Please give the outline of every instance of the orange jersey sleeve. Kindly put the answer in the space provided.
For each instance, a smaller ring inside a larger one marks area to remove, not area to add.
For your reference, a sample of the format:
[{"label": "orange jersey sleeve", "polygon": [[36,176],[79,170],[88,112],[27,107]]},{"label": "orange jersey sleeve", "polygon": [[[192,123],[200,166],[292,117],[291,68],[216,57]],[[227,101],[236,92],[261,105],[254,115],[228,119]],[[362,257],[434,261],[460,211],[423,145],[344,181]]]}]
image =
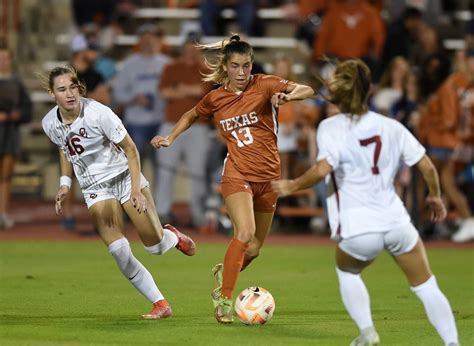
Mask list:
[{"label": "orange jersey sleeve", "polygon": [[278,112],[270,103],[273,93],[285,91],[289,82],[278,77],[270,75],[254,75],[245,90],[238,94],[229,90],[224,86],[210,92],[198,103],[195,109],[199,116],[208,118],[212,117],[216,127],[226,142],[228,153],[224,166],[223,175],[255,182],[271,181],[280,177],[280,166],[277,146]]}]

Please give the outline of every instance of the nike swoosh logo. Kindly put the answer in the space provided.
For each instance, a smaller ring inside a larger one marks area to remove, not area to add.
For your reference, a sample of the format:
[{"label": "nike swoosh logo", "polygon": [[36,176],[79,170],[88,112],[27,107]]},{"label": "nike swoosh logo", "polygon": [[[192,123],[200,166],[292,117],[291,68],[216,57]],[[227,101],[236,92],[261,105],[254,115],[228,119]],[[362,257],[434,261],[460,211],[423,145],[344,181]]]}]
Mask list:
[{"label": "nike swoosh logo", "polygon": [[138,275],[139,271],[137,271],[137,273],[131,277],[127,278],[131,281],[132,280]]},{"label": "nike swoosh logo", "polygon": [[254,287],[256,288],[252,289],[253,292],[259,292],[259,287]]}]

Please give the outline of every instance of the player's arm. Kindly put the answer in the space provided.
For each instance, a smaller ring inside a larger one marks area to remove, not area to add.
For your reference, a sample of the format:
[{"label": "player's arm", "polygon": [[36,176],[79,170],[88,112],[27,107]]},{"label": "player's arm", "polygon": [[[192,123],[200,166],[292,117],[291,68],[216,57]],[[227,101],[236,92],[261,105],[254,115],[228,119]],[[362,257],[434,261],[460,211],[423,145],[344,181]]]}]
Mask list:
[{"label": "player's arm", "polygon": [[66,176],[70,178],[72,178],[72,171],[73,171],[71,162],[68,161],[65,154],[62,149],[59,149],[60,170],[61,177],[62,176]]},{"label": "player's arm", "polygon": [[444,220],[447,214],[447,212],[441,197],[441,193],[438,174],[436,169],[432,162],[428,157],[429,156],[424,155],[421,160],[417,163],[417,167],[420,171],[424,179],[428,186],[429,192],[426,202],[431,210],[431,220],[434,222],[439,222]]},{"label": "player's arm", "polygon": [[171,133],[166,136],[155,136],[151,141],[152,146],[157,149],[161,147],[166,147],[170,146],[175,139],[182,133],[186,131],[192,124],[198,120],[199,116],[196,111],[194,106],[192,109],[183,114],[172,130]]},{"label": "player's arm", "polygon": [[141,193],[140,183],[141,179],[141,170],[140,159],[138,151],[135,144],[129,135],[127,134],[122,141],[119,142],[118,145],[124,152],[127,157],[129,170],[131,179],[131,195],[130,199],[132,204],[139,213],[146,212],[147,206],[147,202],[145,197]]},{"label": "player's arm", "polygon": [[277,107],[288,102],[292,101],[303,100],[310,97],[314,94],[314,90],[309,86],[292,82],[288,83],[288,84],[285,92],[275,93],[272,97],[271,101],[273,106]]},{"label": "player's arm", "polygon": [[281,196],[286,196],[295,192],[301,190],[308,188],[319,182],[328,174],[332,171],[331,165],[324,159],[319,161],[315,164],[302,175],[295,179],[291,180],[281,180],[272,182],[272,189],[276,192]]},{"label": "player's arm", "polygon": [[72,184],[72,164],[67,160],[66,156],[61,148],[59,150],[60,172],[60,186],[56,195],[55,202],[55,210],[57,215],[62,214],[62,203],[65,198],[69,192]]}]

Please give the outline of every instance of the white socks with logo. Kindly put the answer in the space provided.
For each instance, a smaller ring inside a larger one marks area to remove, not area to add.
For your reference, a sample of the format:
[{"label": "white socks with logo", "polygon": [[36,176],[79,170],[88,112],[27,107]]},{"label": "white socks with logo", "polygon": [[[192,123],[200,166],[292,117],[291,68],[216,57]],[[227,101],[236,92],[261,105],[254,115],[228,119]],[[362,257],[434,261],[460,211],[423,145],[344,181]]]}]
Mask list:
[{"label": "white socks with logo", "polygon": [[118,266],[125,277],[133,284],[136,289],[152,303],[164,299],[162,295],[154,281],[152,276],[149,272],[133,255],[128,241],[126,238],[122,238],[111,243],[108,247],[109,251],[115,259]]}]

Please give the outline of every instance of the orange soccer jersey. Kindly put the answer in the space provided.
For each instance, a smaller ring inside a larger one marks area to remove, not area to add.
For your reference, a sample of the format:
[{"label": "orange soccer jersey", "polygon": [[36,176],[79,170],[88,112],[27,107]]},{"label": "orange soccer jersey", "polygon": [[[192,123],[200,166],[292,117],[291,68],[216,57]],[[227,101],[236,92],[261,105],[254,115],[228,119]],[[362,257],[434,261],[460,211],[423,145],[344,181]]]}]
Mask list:
[{"label": "orange soccer jersey", "polygon": [[223,176],[241,179],[253,182],[271,181],[280,177],[280,165],[277,147],[277,111],[272,106],[270,101],[273,94],[277,92],[285,92],[289,81],[270,75],[253,75],[246,89],[239,94],[229,90],[224,85],[210,92],[196,105],[195,110],[199,116],[208,118],[212,117],[215,125],[226,142],[228,154],[224,164]]},{"label": "orange soccer jersey", "polygon": [[425,108],[421,113],[420,123],[418,127],[418,135],[423,143],[429,146],[453,149],[462,142],[469,143],[473,142],[473,138],[469,136],[461,136],[462,133],[471,133],[474,127],[470,114],[474,108],[470,100],[474,92],[474,85],[473,87],[462,73],[454,73],[448,77],[433,95],[429,99]]}]

